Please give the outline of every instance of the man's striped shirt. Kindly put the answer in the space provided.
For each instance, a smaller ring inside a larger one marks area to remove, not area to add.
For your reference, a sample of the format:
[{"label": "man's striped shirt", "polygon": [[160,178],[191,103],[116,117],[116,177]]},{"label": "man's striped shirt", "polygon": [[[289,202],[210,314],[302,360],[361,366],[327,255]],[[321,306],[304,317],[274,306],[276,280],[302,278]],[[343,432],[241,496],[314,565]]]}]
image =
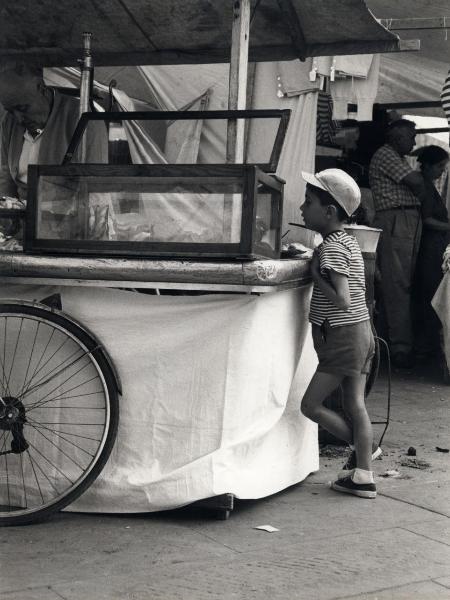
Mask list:
[{"label": "man's striped shirt", "polygon": [[449,70],[442,89],[441,96],[441,102],[443,110],[446,116],[447,120],[450,126],[450,70]]},{"label": "man's striped shirt", "polygon": [[325,236],[323,241],[318,248],[320,271],[325,280],[331,285],[330,270],[345,275],[348,279],[351,304],[348,310],[341,309],[328,300],[318,286],[314,286],[311,302],[309,321],[320,326],[326,319],[332,327],[336,327],[361,322],[369,319],[369,314],[366,302],[365,291],[365,278],[364,263],[360,248],[355,237],[343,231],[335,231]]}]

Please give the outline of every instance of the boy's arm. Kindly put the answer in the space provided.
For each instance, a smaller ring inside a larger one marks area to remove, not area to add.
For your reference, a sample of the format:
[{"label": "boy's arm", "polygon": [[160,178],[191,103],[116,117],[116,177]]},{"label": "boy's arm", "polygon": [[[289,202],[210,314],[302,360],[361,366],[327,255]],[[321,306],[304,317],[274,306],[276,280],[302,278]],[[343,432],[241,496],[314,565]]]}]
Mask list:
[{"label": "boy's arm", "polygon": [[342,310],[348,310],[351,304],[350,293],[348,282],[348,278],[344,275],[337,272],[331,269],[329,270],[331,282],[331,284],[323,278],[320,272],[319,257],[314,253],[311,265],[311,272],[314,284],[318,286],[329,301]]}]

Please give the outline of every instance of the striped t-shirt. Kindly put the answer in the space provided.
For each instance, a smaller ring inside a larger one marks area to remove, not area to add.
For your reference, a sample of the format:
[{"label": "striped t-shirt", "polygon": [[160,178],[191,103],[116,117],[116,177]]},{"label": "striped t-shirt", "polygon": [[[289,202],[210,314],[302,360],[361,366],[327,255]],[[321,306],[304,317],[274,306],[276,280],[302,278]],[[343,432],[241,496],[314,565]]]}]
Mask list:
[{"label": "striped t-shirt", "polygon": [[314,286],[311,302],[309,319],[311,323],[320,325],[327,319],[331,327],[336,327],[360,322],[370,319],[365,296],[365,278],[364,263],[360,248],[356,239],[344,231],[336,231],[328,234],[318,248],[320,271],[325,280],[331,284],[329,272],[333,270],[348,277],[351,304],[349,309],[345,310],[339,308],[327,299],[318,286]]}]

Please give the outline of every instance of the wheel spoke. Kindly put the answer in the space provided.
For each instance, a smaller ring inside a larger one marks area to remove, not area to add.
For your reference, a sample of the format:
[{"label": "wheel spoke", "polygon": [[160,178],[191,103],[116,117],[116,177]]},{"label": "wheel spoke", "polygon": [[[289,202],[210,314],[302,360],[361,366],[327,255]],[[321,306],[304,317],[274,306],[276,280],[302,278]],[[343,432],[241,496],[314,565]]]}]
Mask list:
[{"label": "wheel spoke", "polygon": [[32,361],[33,361],[34,349],[36,345],[36,341],[39,333],[39,329],[41,325],[40,320],[37,325],[31,350],[30,358],[28,362],[27,369],[23,380],[23,384],[18,395],[21,396],[26,388],[29,386],[35,375],[37,370],[43,359],[52,340],[56,330],[52,329],[44,349],[29,379],[28,380],[28,375]]},{"label": "wheel spoke", "polygon": [[79,349],[78,347],[74,352],[61,363],[55,367],[32,385],[31,384],[35,376],[45,367],[48,362],[40,368],[38,372],[30,379],[28,387],[25,389],[19,397],[24,397],[39,387],[43,386],[47,383],[53,378],[77,362],[81,358],[86,354],[80,355],[73,363],[66,365],[63,364],[71,359],[74,355],[78,353]]},{"label": "wheel spoke", "polygon": [[[8,431],[3,431],[0,437],[0,442],[2,445],[6,444],[6,440],[8,433]],[[4,451],[4,449],[1,450]]]},{"label": "wheel spoke", "polygon": [[54,469],[61,475],[72,485],[74,482],[63,472],[58,468],[58,466],[51,462],[36,446],[36,445],[29,442],[30,447],[41,457]]},{"label": "wheel spoke", "polygon": [[[48,402],[57,400],[58,399],[65,400],[78,398],[82,398],[96,395],[103,394],[103,390],[99,390],[97,391],[91,392],[83,394],[78,394],[67,396],[57,396],[49,400],[47,400],[42,404],[38,407],[41,407],[48,403]],[[96,377],[90,380],[86,380],[82,385],[89,382],[94,380],[98,378]],[[89,408],[87,407],[83,407],[83,409]],[[81,385],[79,386],[75,386],[77,387],[81,387]],[[77,406],[78,409],[81,406]],[[71,389],[75,389],[77,388],[73,388]],[[68,407],[63,407],[66,408]]]},{"label": "wheel spoke", "polygon": [[3,390],[5,391],[6,395],[10,396],[11,395],[7,384],[7,379],[5,370],[6,352],[7,329],[7,316],[4,321],[4,335],[3,356],[3,360],[0,359],[2,371],[2,384],[4,385]]},{"label": "wheel spoke", "polygon": [[32,392],[48,383],[53,379],[78,362],[82,358],[90,353],[89,352],[81,355],[76,359],[67,365],[63,367],[61,366],[67,359],[56,368],[51,371],[50,374],[46,374],[42,379],[37,382],[32,386],[28,387],[20,397],[21,399],[28,395]]},{"label": "wheel spoke", "polygon": [[[30,406],[30,408],[32,408],[39,405],[41,402],[45,400],[56,390],[61,387],[71,379],[86,368],[87,367],[91,365],[88,361],[85,365],[84,365],[77,371],[68,377],[62,382],[58,384],[47,393],[47,394]],[[75,387],[81,387],[85,382],[81,383],[83,384],[79,384]],[[48,383],[48,380],[47,382],[44,383]],[[93,378],[96,379],[96,377]]]},{"label": "wheel spoke", "polygon": [[[38,487],[42,502],[43,503],[45,502],[44,499],[38,477],[37,476],[34,464],[34,462],[31,455],[29,451],[29,449],[26,450],[33,472],[34,476],[37,486]],[[38,464],[36,462],[36,466],[40,468]]]},{"label": "wheel spoke", "polygon": [[8,501],[8,505],[10,505],[10,494],[9,479],[8,460],[8,456],[6,453],[6,441],[7,437],[6,434],[3,443],[2,448],[2,452],[5,452],[4,457],[5,463],[6,479],[7,493]]},{"label": "wheel spoke", "polygon": [[[51,402],[59,399],[62,396],[56,396],[49,399],[48,396],[60,386],[58,386],[52,390],[45,396],[34,403],[26,406],[27,412],[36,408],[39,408],[44,405],[48,402]],[[79,384],[69,389],[64,391],[63,394],[70,392],[76,389],[80,388],[89,383],[98,379],[99,377],[95,376],[90,379],[86,380]],[[65,383],[69,380],[67,380],[62,383]]]},{"label": "wheel spoke", "polygon": [[[33,463],[55,491],[57,493],[59,493],[59,491],[54,484],[50,479],[39,463],[36,459],[37,458],[32,459],[30,452],[27,450],[29,458],[33,465]],[[36,482],[38,486],[42,501],[44,501],[44,497],[42,491],[42,490],[35,470],[33,466],[33,470],[35,476]],[[34,447],[32,448],[36,451]],[[39,451],[38,454],[40,454]]]},{"label": "wheel spoke", "polygon": [[[38,408],[44,404],[48,402],[53,402],[68,392],[72,392],[77,389],[82,387],[87,384],[97,380],[98,378],[95,374],[94,376],[81,382],[66,390],[59,395],[49,399],[49,395],[51,394],[60,387],[69,381],[70,377],[54,388],[44,396],[32,404],[27,405],[27,410],[31,410],[34,408]],[[84,369],[80,369],[80,370],[73,374],[74,377],[76,375]]]},{"label": "wheel spoke", "polygon": [[25,507],[28,506],[27,494],[26,489],[25,480],[23,460],[23,456],[24,455],[20,454],[20,464],[22,480],[23,492],[24,493]]},{"label": "wheel spoke", "polygon": [[59,452],[65,456],[67,458],[74,464],[82,471],[83,471],[83,467],[75,461],[75,459],[67,454],[64,450],[43,433],[40,429],[30,424],[31,427],[36,431],[53,446],[53,447],[58,448]]},{"label": "wheel spoke", "polygon": [[62,434],[78,438],[96,442],[101,442],[101,438],[96,438],[79,434],[76,434],[72,432],[64,431],[57,429],[50,429],[46,427],[41,423],[37,424],[37,423],[38,422],[34,423],[35,427],[39,427],[38,426],[53,432]]},{"label": "wheel spoke", "polygon": [[11,364],[7,381],[7,387],[9,390],[9,385],[12,372],[14,365],[19,340],[23,324],[23,318],[22,316],[20,323],[19,331],[17,335],[16,341],[13,354],[11,361]]},{"label": "wheel spoke", "polygon": [[[30,424],[38,431],[42,429],[51,433],[55,435],[69,444],[93,458],[96,455],[89,452],[81,446],[68,439],[57,430],[51,429],[47,427],[42,426],[38,423],[31,422]],[[101,441],[94,438],[90,438],[96,441]]]}]

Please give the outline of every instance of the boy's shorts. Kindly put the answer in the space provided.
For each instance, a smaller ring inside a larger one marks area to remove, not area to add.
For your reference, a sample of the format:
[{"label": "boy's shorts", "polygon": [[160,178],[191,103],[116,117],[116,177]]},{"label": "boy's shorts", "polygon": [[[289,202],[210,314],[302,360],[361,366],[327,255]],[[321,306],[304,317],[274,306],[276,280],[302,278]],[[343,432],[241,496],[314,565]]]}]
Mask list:
[{"label": "boy's shorts", "polygon": [[321,372],[353,377],[369,373],[372,359],[375,353],[375,343],[372,331],[370,320],[332,328],[327,320],[320,326],[312,323],[312,332],[314,345],[319,361],[317,371]]}]

